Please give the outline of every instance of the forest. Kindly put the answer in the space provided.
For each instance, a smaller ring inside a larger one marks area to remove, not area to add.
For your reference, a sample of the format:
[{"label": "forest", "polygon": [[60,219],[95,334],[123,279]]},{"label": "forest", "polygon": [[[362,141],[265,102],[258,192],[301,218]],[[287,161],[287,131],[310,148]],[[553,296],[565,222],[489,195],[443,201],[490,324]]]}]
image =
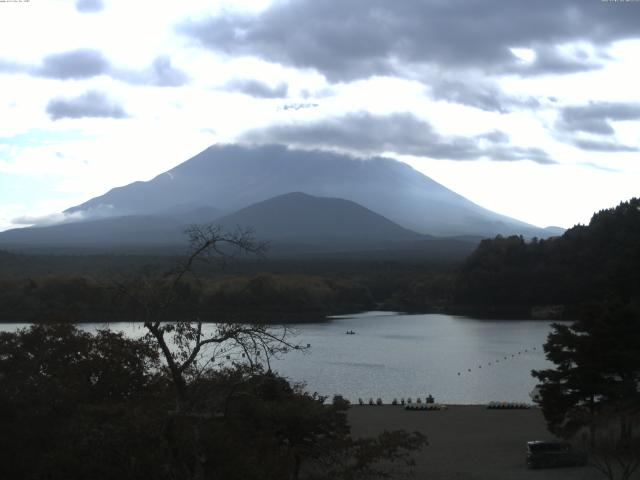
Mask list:
[{"label": "forest", "polygon": [[595,213],[588,225],[578,225],[566,231],[562,236],[543,240],[534,239],[526,242],[522,237],[514,236],[505,238],[499,236],[491,240],[484,240],[458,270],[453,291],[453,303],[461,305],[529,307],[536,305],[558,305],[566,308],[568,317],[580,306],[588,303],[615,300],[627,303],[640,301],[640,199],[634,198],[615,207]]},{"label": "forest", "polygon": [[[268,250],[263,258],[244,258],[226,266],[206,264],[197,266],[201,281],[186,284],[182,292],[183,305],[196,305],[213,321],[258,319],[273,322],[316,320],[326,315],[378,308],[422,312],[438,311],[525,317],[572,318],[582,305],[614,298],[626,302],[638,302],[640,287],[640,217],[640,199],[635,198],[616,207],[595,213],[588,225],[577,225],[558,237],[525,239],[520,235],[482,240],[474,252],[461,262],[450,261],[439,263],[422,259],[317,259],[295,260],[269,259]],[[136,318],[135,307],[122,297],[118,285],[134,283],[142,278],[161,280],[176,262],[176,257],[145,255],[31,255],[0,252],[0,322],[76,322],[130,320]],[[178,306],[175,315],[181,316]]]}]

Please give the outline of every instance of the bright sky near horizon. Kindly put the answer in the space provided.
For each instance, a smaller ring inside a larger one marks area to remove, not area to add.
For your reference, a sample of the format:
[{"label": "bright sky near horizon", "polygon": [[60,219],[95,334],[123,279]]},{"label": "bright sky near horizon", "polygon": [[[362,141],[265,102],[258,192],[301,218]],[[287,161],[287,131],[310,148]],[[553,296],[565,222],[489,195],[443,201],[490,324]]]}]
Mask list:
[{"label": "bright sky near horizon", "polygon": [[294,0],[286,1],[248,0],[159,2],[148,0],[0,0],[0,230],[59,219],[61,211],[117,186],[148,179],[184,161],[213,143],[282,143],[293,147],[332,149],[361,156],[384,155],[399,159],[485,208],[540,226],[587,223],[593,212],[640,194],[640,27],[640,1],[566,0],[483,0],[453,1],[431,0]]}]

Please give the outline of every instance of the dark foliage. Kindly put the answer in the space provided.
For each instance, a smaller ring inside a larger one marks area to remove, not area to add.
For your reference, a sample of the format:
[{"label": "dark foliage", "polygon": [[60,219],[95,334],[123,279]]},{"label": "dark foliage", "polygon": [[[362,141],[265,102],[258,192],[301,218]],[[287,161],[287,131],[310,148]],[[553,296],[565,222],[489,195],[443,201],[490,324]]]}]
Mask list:
[{"label": "dark foliage", "polygon": [[616,471],[622,472],[620,478],[627,478],[640,464],[640,423],[640,308],[630,305],[611,305],[586,308],[582,313],[580,320],[570,325],[555,324],[544,348],[548,359],[555,364],[555,368],[531,372],[540,381],[541,405],[550,431],[566,438],[575,438],[581,434],[586,438],[582,446],[588,449],[594,465],[611,478],[615,478]]},{"label": "dark foliage", "polygon": [[[222,478],[229,479],[338,478],[369,478],[404,472],[411,463],[410,453],[427,443],[419,433],[392,432],[373,439],[351,439],[344,404],[324,405],[322,398],[304,393],[273,373],[245,365],[223,371],[205,370],[189,380],[189,403],[178,409],[170,375],[158,362],[158,354],[143,341],[127,339],[118,334],[106,331],[89,334],[68,325],[40,325],[13,333],[0,333],[0,478],[48,479],[129,479]],[[193,465],[202,465],[201,471],[194,471]]]},{"label": "dark foliage", "polygon": [[[319,315],[372,308],[373,300],[366,286],[350,280],[325,278],[308,275],[279,275],[263,274],[249,277],[230,276],[181,284],[178,292],[179,296],[171,307],[173,316],[188,316],[194,308],[207,313],[231,313],[239,317],[254,318],[259,314],[267,321],[272,317],[296,313]],[[125,298],[106,281],[102,282],[86,277],[49,276],[42,278],[16,279],[0,279],[0,322],[35,322],[40,323],[135,320],[138,316],[138,306]],[[162,276],[151,274],[146,278],[162,289]],[[122,283],[127,284],[126,278]]]},{"label": "dark foliage", "polygon": [[599,411],[611,405],[621,405],[635,402],[640,410],[640,311],[630,306],[605,308],[600,306],[595,306],[585,310],[580,320],[571,325],[555,324],[544,348],[548,359],[557,366],[553,369],[534,371],[533,375],[541,381],[542,407],[551,431],[569,437],[588,424]]},{"label": "dark foliage", "polygon": [[484,240],[461,268],[455,284],[454,302],[458,304],[475,305],[563,305],[574,306],[590,302],[611,299],[627,302],[640,299],[640,199],[635,198],[614,208],[597,212],[592,218],[588,226],[576,226],[569,230],[561,237],[526,242],[522,237],[497,237],[492,240]]},{"label": "dark foliage", "polygon": [[[157,394],[164,389],[162,380],[157,373],[158,355],[143,342],[124,338],[121,334],[105,331],[93,335],[80,331],[69,325],[40,325],[15,333],[0,333],[0,422],[2,429],[0,440],[0,478],[113,478],[123,476],[130,478],[145,478],[142,463],[151,467],[160,453],[144,448],[155,443],[159,437],[156,415],[163,405]],[[131,458],[132,450],[138,450],[146,459],[142,462]]]}]

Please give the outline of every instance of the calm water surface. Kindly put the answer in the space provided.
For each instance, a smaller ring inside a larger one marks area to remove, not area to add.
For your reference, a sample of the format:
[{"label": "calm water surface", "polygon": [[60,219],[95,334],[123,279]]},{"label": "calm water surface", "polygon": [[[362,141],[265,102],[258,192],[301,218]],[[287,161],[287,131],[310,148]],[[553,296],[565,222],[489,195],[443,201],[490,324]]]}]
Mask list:
[{"label": "calm water surface", "polygon": [[[294,351],[273,362],[272,367],[293,381],[305,381],[309,391],[331,396],[339,393],[352,400],[381,397],[387,403],[395,397],[424,397],[431,393],[438,402],[457,404],[475,404],[493,401],[530,401],[529,394],[537,382],[529,375],[532,369],[548,368],[550,364],[545,360],[542,347],[550,330],[550,322],[521,320],[480,320],[467,317],[438,314],[411,315],[386,312],[367,312],[355,315],[334,317],[330,322],[292,325],[296,332],[296,343],[311,344],[309,352]],[[132,336],[139,336],[143,331],[138,324],[127,323],[110,323],[109,328],[123,331]],[[24,325],[6,324],[0,326],[0,330],[13,330]],[[105,324],[83,324],[82,329],[104,328]],[[349,330],[355,331],[355,335],[344,334]]]}]

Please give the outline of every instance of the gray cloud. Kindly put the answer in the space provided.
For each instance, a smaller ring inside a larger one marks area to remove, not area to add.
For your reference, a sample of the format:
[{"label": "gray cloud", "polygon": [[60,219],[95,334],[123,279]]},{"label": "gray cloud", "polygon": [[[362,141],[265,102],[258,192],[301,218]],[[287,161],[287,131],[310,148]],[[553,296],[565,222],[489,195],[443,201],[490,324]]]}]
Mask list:
[{"label": "gray cloud", "polygon": [[562,129],[571,132],[584,132],[601,135],[612,135],[615,133],[613,128],[606,118],[583,117],[580,112],[573,109],[566,109],[562,112],[562,116],[558,126]]},{"label": "gray cloud", "polygon": [[18,226],[27,226],[25,225],[41,227],[64,223],[75,220],[83,220],[82,216],[78,215],[73,216],[69,216],[63,213],[53,213],[53,214],[34,216],[22,216],[11,219],[11,223]]},{"label": "gray cloud", "polygon": [[0,73],[12,73],[10,74],[19,73],[25,73],[29,71],[29,66],[19,63],[11,61],[8,61],[0,59]]},{"label": "gray cloud", "polygon": [[550,73],[559,74],[567,74],[598,69],[602,67],[602,61],[607,58],[603,51],[598,52],[594,58],[588,53],[582,50],[578,50],[571,53],[563,53],[554,45],[537,45],[532,47],[536,54],[536,58],[530,63],[520,63],[515,66],[508,66],[506,69],[507,73],[518,73],[522,75],[533,75]]},{"label": "gray cloud", "polygon": [[[602,49],[616,40],[637,37],[640,12],[636,5],[609,5],[605,2],[577,0],[538,0],[534,2],[527,0],[470,0],[463,2],[448,2],[440,0],[405,0],[398,2],[383,0],[300,0],[277,2],[260,14],[224,14],[204,20],[194,20],[181,24],[177,29],[206,48],[231,55],[250,55],[294,67],[315,69],[334,81],[352,80],[379,74],[401,75],[399,66],[415,64],[431,64],[449,68],[478,69],[490,73],[519,73],[525,75],[545,73],[564,73],[597,68],[599,58],[591,58],[582,51],[563,55],[556,46],[572,42],[588,42]],[[509,51],[514,48],[534,48],[538,57],[530,64],[524,63]]]},{"label": "gray cloud", "polygon": [[82,13],[95,13],[104,10],[104,4],[102,0],[77,0],[75,6],[76,6],[76,10]]},{"label": "gray cloud", "polygon": [[[590,102],[589,104],[578,106],[571,106],[562,108],[555,126],[557,131],[556,135],[560,140],[571,144],[583,150],[592,151],[615,152],[626,152],[639,151],[639,148],[616,143],[613,137],[615,133],[610,121],[640,120],[640,103],[604,102]],[[586,139],[583,134],[591,135]]]},{"label": "gray cloud", "polygon": [[128,116],[123,107],[116,102],[110,99],[102,92],[91,90],[77,97],[71,98],[57,98],[50,100],[47,105],[46,110],[52,120],[56,120],[64,118],[78,118],[91,117],[114,118],[125,118]]},{"label": "gray cloud", "polygon": [[84,79],[102,75],[107,75],[117,80],[136,85],[149,85],[165,87],[171,87],[180,86],[188,83],[189,79],[186,73],[172,65],[170,57],[163,55],[156,57],[148,68],[140,71],[115,68],[100,51],[91,49],[79,49],[59,53],[51,54],[43,58],[40,66],[21,64],[0,60],[0,73],[28,73],[38,76],[63,80],[73,80]]},{"label": "gray cloud", "polygon": [[108,73],[110,69],[110,64],[101,52],[97,50],[87,49],[76,50],[53,54],[44,57],[41,67],[35,69],[35,74],[46,77],[61,79],[77,79],[88,78]]},{"label": "gray cloud", "polygon": [[564,130],[574,132],[583,132],[602,135],[611,135],[615,133],[609,121],[640,120],[640,103],[592,102],[586,105],[566,107],[561,110],[559,121],[557,126]]},{"label": "gray cloud", "polygon": [[235,79],[228,83],[225,87],[228,91],[240,92],[254,97],[263,98],[283,98],[287,97],[288,89],[288,85],[283,82],[273,87],[257,80],[249,79]]},{"label": "gray cloud", "polygon": [[481,139],[485,139],[493,143],[509,143],[510,138],[507,134],[499,130],[495,130],[490,132],[476,136],[475,138]]},{"label": "gray cloud", "polygon": [[431,90],[432,96],[438,100],[445,100],[450,102],[463,104],[487,111],[494,111],[503,112],[506,110],[499,98],[501,93],[493,88],[484,88],[462,82],[454,81],[445,81],[431,86]]},{"label": "gray cloud", "polygon": [[169,57],[164,55],[156,57],[149,68],[141,71],[114,69],[111,74],[112,77],[130,84],[139,85],[147,85],[163,87],[174,87],[181,86],[188,83],[189,79],[186,73],[172,65]]},{"label": "gray cloud", "polygon": [[472,79],[468,78],[466,82],[455,79],[437,79],[429,81],[431,95],[434,99],[457,103],[477,108],[486,111],[493,111],[502,113],[506,113],[515,109],[527,108],[534,109],[540,106],[539,101],[532,97],[520,98],[508,95],[501,91],[497,84],[491,82],[486,80]]},{"label": "gray cloud", "polygon": [[570,142],[575,146],[583,150],[605,152],[635,152],[640,150],[639,148],[620,144],[610,141],[583,139],[574,139]]},{"label": "gray cloud", "polygon": [[70,223],[78,221],[93,220],[108,217],[113,215],[114,205],[105,204],[101,204],[90,210],[80,210],[72,212],[59,212],[45,215],[35,216],[22,216],[11,219],[12,224],[20,226],[28,225],[40,227],[64,223]]},{"label": "gray cloud", "polygon": [[181,86],[188,82],[188,77],[184,72],[172,66],[170,58],[167,56],[158,56],[153,62],[150,70],[149,81],[150,84],[158,86]]},{"label": "gray cloud", "polygon": [[246,133],[241,140],[252,143],[282,143],[298,147],[339,149],[362,154],[378,154],[384,152],[392,152],[440,159],[463,160],[476,160],[482,158],[503,161],[530,160],[543,164],[555,163],[543,150],[536,148],[526,148],[508,145],[508,136],[502,132],[495,131],[474,137],[450,136],[443,136],[437,133],[429,123],[406,113],[398,113],[385,116],[376,116],[364,112],[349,114],[305,124],[285,125],[276,125],[260,130],[254,130]]}]

